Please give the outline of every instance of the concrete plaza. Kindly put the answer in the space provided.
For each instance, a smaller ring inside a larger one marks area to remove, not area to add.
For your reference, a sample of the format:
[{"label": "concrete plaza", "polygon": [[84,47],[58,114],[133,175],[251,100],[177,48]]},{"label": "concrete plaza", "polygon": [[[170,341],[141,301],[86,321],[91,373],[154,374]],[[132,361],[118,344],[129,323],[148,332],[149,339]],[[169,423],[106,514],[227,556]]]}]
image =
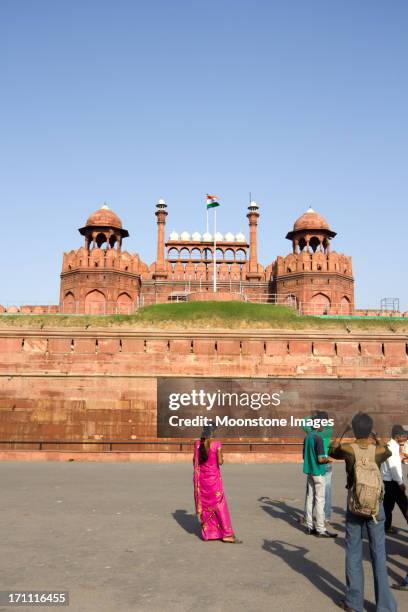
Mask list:
[{"label": "concrete plaza", "polygon": [[[26,463],[4,462],[0,464],[1,480],[0,528],[1,532],[1,590],[70,590],[70,609],[74,612],[187,611],[304,611],[327,612],[338,609],[334,604],[344,594],[344,466],[336,464],[334,475],[334,519],[339,535],[337,540],[322,541],[306,534],[297,521],[303,507],[304,481],[300,464],[246,465],[223,465],[223,479],[235,530],[244,541],[243,545],[229,545],[218,542],[203,543],[199,538],[199,529],[194,514],[191,466],[186,464]],[[392,583],[404,575],[408,565],[408,531],[397,508],[393,516],[400,531],[387,539],[389,568]],[[371,571],[366,548],[365,561],[367,610],[373,611],[374,593]],[[395,592],[399,610],[408,609],[408,593]],[[12,608],[0,607],[5,612]]]}]

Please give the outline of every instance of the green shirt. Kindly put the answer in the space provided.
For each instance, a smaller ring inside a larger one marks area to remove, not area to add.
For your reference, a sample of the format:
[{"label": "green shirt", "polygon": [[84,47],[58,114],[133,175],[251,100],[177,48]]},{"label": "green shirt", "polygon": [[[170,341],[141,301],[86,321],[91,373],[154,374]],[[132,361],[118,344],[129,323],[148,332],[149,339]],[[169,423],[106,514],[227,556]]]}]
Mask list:
[{"label": "green shirt", "polygon": [[[327,456],[328,454],[329,448],[332,435],[333,431],[333,426],[327,426],[321,431],[316,431],[310,426],[305,425],[301,428],[308,434],[314,432],[322,438],[324,447],[324,451]],[[312,419],[315,417],[306,417],[306,419]]]},{"label": "green shirt", "polygon": [[325,464],[317,462],[319,457],[328,457],[324,450],[323,441],[317,432],[310,432],[305,438],[303,446],[303,461],[304,459],[303,470],[304,473],[316,476],[325,476]]}]

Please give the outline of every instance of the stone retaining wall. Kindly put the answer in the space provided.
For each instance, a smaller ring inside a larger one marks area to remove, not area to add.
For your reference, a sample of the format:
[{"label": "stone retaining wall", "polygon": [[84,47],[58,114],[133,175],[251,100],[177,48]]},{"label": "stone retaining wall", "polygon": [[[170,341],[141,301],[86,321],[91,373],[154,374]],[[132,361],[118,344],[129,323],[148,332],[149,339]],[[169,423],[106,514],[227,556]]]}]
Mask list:
[{"label": "stone retaining wall", "polygon": [[[152,440],[156,440],[156,392],[158,376],[233,377],[277,377],[381,378],[408,379],[408,338],[406,334],[337,333],[252,330],[168,331],[164,330],[134,331],[115,329],[101,330],[4,328],[0,332],[0,440]],[[146,446],[145,451],[158,449]],[[88,444],[83,450],[92,451]],[[161,450],[171,451],[170,445]]]}]

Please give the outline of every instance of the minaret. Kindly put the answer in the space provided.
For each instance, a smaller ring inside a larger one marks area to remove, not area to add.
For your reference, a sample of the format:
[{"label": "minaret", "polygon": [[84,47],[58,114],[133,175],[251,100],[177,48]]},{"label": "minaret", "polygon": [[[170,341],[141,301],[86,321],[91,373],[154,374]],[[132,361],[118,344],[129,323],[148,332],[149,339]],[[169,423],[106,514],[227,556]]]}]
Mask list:
[{"label": "minaret", "polygon": [[167,278],[167,272],[165,268],[164,256],[165,240],[165,225],[167,214],[168,214],[166,210],[167,206],[164,199],[159,199],[156,208],[157,225],[158,229],[157,234],[157,254],[155,270],[154,277],[156,279],[162,279]]},{"label": "minaret", "polygon": [[249,266],[248,271],[246,275],[248,279],[259,280],[263,276],[258,270],[257,247],[257,227],[259,215],[259,207],[255,201],[251,201],[248,208],[248,212],[247,217],[249,221],[250,241],[250,249]]}]

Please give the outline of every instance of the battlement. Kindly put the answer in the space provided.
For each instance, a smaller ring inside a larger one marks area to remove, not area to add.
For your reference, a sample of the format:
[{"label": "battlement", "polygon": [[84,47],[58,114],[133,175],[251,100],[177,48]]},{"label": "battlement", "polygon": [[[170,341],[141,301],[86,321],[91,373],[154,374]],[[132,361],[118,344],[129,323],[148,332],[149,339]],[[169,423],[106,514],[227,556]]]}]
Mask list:
[{"label": "battlement", "polygon": [[109,249],[95,248],[89,251],[84,246],[76,250],[72,250],[63,254],[62,274],[76,270],[90,269],[95,270],[96,268],[127,272],[139,275],[148,272],[148,267],[140,258],[138,254],[131,254],[126,251],[119,251],[115,249]]},{"label": "battlement", "polygon": [[353,276],[352,267],[352,258],[343,254],[332,251],[326,253],[318,251],[312,252],[303,251],[299,253],[291,253],[286,256],[278,256],[274,264],[274,274],[281,276],[288,274],[308,272],[318,273],[319,272],[325,272],[336,273],[351,277]]}]

